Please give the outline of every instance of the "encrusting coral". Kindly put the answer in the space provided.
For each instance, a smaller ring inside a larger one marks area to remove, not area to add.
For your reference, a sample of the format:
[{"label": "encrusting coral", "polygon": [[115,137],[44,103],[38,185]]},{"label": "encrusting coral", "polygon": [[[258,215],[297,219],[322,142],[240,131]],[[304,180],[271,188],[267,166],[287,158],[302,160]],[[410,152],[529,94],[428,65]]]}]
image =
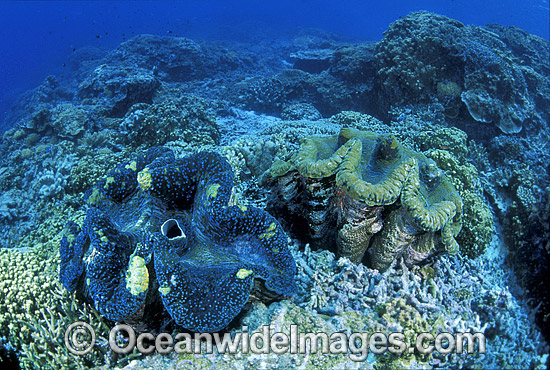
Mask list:
[{"label": "encrusting coral", "polygon": [[134,160],[122,163],[86,194],[89,209],[82,228],[70,222],[60,247],[60,279],[68,290],[82,289],[103,316],[114,321],[140,318],[146,305],[156,299],[158,291],[164,305],[176,323],[190,330],[215,331],[225,328],[247,302],[256,278],[263,280],[266,289],[279,295],[291,295],[295,290],[296,265],[287,247],[287,238],[278,222],[265,211],[252,207],[232,204],[233,173],[228,162],[215,152],[201,152],[179,159],[167,148],[153,148]]},{"label": "encrusting coral", "polygon": [[483,190],[479,181],[478,170],[471,164],[465,160],[459,161],[457,157],[448,151],[437,149],[431,149],[426,152],[426,155],[437,163],[438,167],[445,171],[448,176],[457,190],[464,204],[463,221],[463,228],[457,238],[459,244],[462,252],[472,258],[476,257],[483,253],[490,242],[492,238],[494,226],[493,219],[493,215],[490,209],[483,199]]},{"label": "encrusting coral", "polygon": [[444,252],[454,253],[459,249],[455,239],[461,228],[462,204],[461,198],[443,172],[437,168],[434,162],[423,155],[403,147],[393,136],[377,134],[343,127],[339,135],[306,138],[302,146],[289,162],[276,161],[271,169],[272,183],[279,199],[284,199],[284,206],[295,215],[305,219],[309,227],[313,246],[317,248],[335,245],[339,255],[348,257],[358,264],[368,250],[370,266],[384,271],[398,255],[403,255],[410,264],[418,263],[433,255]]}]

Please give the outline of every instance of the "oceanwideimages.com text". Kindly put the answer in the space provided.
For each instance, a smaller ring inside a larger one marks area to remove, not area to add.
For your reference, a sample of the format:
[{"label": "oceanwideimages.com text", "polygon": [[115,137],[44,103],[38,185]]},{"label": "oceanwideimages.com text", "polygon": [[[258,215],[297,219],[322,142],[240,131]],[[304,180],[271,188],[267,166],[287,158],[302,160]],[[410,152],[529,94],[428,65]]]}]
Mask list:
[{"label": "oceanwideimages.com text", "polygon": [[[109,345],[114,352],[121,354],[130,353],[135,349],[142,354],[167,354],[171,352],[182,353],[226,353],[283,354],[287,353],[296,354],[347,354],[352,361],[365,361],[369,353],[382,354],[389,352],[396,355],[411,353],[429,354],[435,351],[442,354],[457,353],[486,353],[486,340],[483,333],[440,333],[436,335],[429,333],[418,333],[414,341],[410,342],[403,333],[396,332],[388,333],[378,332],[372,333],[362,332],[348,333],[340,332],[326,333],[322,332],[312,333],[300,333],[297,325],[290,325],[289,332],[276,332],[268,325],[262,326],[252,334],[248,332],[248,327],[244,326],[241,332],[233,333],[179,333],[175,335],[164,333],[154,335],[150,333],[136,333],[131,326],[123,324],[114,327],[109,334]],[[88,324],[80,322],[70,326],[65,333],[65,342],[69,351],[75,354],[87,354],[95,344],[95,334]],[[121,344],[120,337],[125,339]]]}]

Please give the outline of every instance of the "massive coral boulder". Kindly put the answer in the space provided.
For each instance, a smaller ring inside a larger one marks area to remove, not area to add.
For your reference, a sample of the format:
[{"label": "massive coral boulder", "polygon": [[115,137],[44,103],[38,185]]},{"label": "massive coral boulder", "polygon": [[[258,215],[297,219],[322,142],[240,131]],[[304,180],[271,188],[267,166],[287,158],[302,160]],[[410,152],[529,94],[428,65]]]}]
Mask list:
[{"label": "massive coral boulder", "polygon": [[432,94],[437,93],[437,82],[453,81],[459,85],[464,78],[464,61],[460,56],[459,46],[455,42],[465,30],[465,26],[461,22],[439,15],[427,12],[415,12],[391,24],[376,48],[376,59],[378,66],[378,73],[382,90],[392,104],[428,100]]},{"label": "massive coral boulder", "polygon": [[462,225],[462,202],[455,189],[435,163],[421,154],[405,148],[393,136],[376,134],[344,127],[338,135],[306,138],[300,149],[289,162],[276,161],[271,169],[272,184],[277,196],[273,203],[273,208],[282,207],[306,222],[313,247],[318,248],[336,247],[338,255],[348,257],[358,264],[368,251],[368,264],[383,271],[399,256],[403,255],[410,264],[419,263],[434,255],[444,252],[453,253],[459,249],[455,239]]},{"label": "massive coral boulder", "polygon": [[296,265],[287,247],[287,238],[279,223],[265,211],[256,208],[232,204],[233,173],[229,164],[217,153],[203,152],[177,159],[170,150],[155,147],[133,161],[122,163],[86,194],[88,210],[82,227],[70,222],[60,247],[60,280],[69,291],[77,289],[92,300],[100,313],[110,320],[117,321],[140,318],[151,302],[161,300],[176,323],[190,330],[215,331],[225,328],[240,311],[249,298],[256,278],[257,285],[276,295],[291,295],[295,290]]},{"label": "massive coral boulder", "polygon": [[77,106],[67,103],[63,103],[51,108],[47,105],[35,106],[36,111],[20,121],[18,126],[22,129],[21,135],[36,134],[43,135],[56,136],[63,139],[73,140],[84,132],[89,119],[85,110]]},{"label": "massive coral boulder", "polygon": [[309,73],[299,69],[288,69],[271,77],[256,76],[237,83],[232,87],[228,96],[235,104],[261,112],[279,115],[285,106],[296,103],[306,103],[311,104],[325,117],[347,109],[367,110],[373,100],[372,85],[363,81],[352,81],[355,75],[361,75],[372,81],[372,78],[366,77],[363,73],[363,64],[372,65],[371,61],[358,61],[355,65],[349,66],[350,70],[345,71],[346,63],[353,63],[353,61],[347,60],[345,55],[337,54],[333,57],[340,59],[330,61],[338,64],[318,74]]},{"label": "massive coral boulder", "polygon": [[143,145],[147,147],[165,144],[170,141],[182,140],[188,143],[199,143],[203,145],[213,145],[219,143],[220,135],[219,128],[214,114],[204,99],[193,95],[185,95],[174,99],[167,99],[161,102],[150,104],[141,103],[133,105],[126,114],[117,124],[117,131],[124,142],[131,147],[135,148]]},{"label": "massive coral boulder", "polygon": [[153,96],[160,83],[151,70],[147,70],[133,66],[121,66],[102,64],[95,69],[79,86],[77,95],[82,101],[84,105],[88,105],[99,106],[101,111],[104,111],[106,116],[113,117],[122,117],[133,104],[140,103],[152,103]]},{"label": "massive coral boulder", "polygon": [[505,133],[518,133],[525,127],[537,128],[548,120],[550,78],[548,74],[550,47],[547,41],[513,27],[493,26],[481,27],[465,25],[455,20],[425,11],[412,13],[390,25],[383,38],[377,46],[378,82],[387,105],[399,105],[415,103],[438,102],[444,106],[448,119],[468,119],[481,123],[493,125]]},{"label": "massive coral boulder", "polygon": [[143,34],[135,37],[123,43],[113,51],[106,55],[105,60],[107,64],[129,66],[134,65],[147,70],[156,70],[160,79],[170,81],[186,81],[208,77],[218,72],[223,72],[233,70],[243,66],[243,62],[237,54],[217,45],[205,43],[199,43],[183,37],[171,37]]}]

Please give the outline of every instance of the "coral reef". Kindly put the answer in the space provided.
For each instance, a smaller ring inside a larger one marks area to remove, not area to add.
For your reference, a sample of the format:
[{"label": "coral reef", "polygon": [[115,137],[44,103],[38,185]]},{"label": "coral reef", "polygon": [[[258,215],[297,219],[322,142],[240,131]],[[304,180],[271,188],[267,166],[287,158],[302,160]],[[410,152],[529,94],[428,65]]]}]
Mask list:
[{"label": "coral reef", "polygon": [[224,48],[218,45],[201,43],[182,37],[165,37],[154,35],[139,35],[121,44],[118,48],[106,55],[105,60],[106,64],[134,66],[148,70],[155,70],[159,78],[169,81],[186,81],[194,79],[207,78],[218,72],[233,70],[243,66],[243,61],[234,53],[230,53]]},{"label": "coral reef", "polygon": [[[4,158],[4,166],[0,172],[0,188],[2,192],[0,196],[0,246],[14,248],[28,235],[40,227],[40,223],[46,221],[41,211],[49,204],[63,198],[66,193],[65,189],[70,181],[70,172],[77,158],[71,151],[73,145],[66,141],[56,145],[46,144],[42,141],[29,148],[26,141],[21,137],[15,142],[9,142],[9,150]],[[5,138],[10,137],[12,132],[17,137],[17,131],[6,133]]]},{"label": "coral reef", "polygon": [[[549,43],[514,27],[491,25],[476,27],[428,12],[415,12],[394,22],[379,43],[352,43],[320,30],[303,30],[293,39],[262,39],[262,35],[243,35],[242,41],[195,41],[184,38],[138,35],[110,51],[93,47],[76,49],[61,77],[49,76],[36,88],[25,93],[5,115],[6,130],[0,143],[0,247],[0,282],[0,358],[24,369],[114,367],[141,368],[288,368],[321,369],[344,368],[548,368],[550,232],[549,132],[550,88]],[[262,333],[261,325],[286,333],[294,323],[301,332],[347,333],[402,332],[410,345],[414,332],[481,332],[488,338],[486,354],[366,354],[359,363],[350,359],[351,352],[325,355],[308,349],[306,354],[205,353],[207,342],[200,343],[203,353],[113,356],[108,349],[108,328],[118,319],[133,326],[136,332],[209,331]],[[80,358],[67,353],[63,330],[78,319],[91,324],[98,334],[95,350]],[[293,300],[278,300],[292,293]]]},{"label": "coral reef", "polygon": [[[83,133],[88,120],[86,111],[79,107],[67,103],[63,103],[51,108],[47,105],[43,105],[40,109],[21,120],[19,127],[25,131],[19,131],[18,136],[28,135],[32,133],[43,135],[55,135],[67,139],[73,139]],[[16,135],[15,139],[19,139]]]},{"label": "coral reef", "polygon": [[133,105],[122,119],[119,125],[119,132],[123,141],[131,147],[163,145],[169,141],[180,140],[208,145],[218,144],[220,136],[219,131],[215,118],[206,101],[196,96],[183,96],[176,99],[171,99],[150,105],[145,103]]},{"label": "coral reef", "polygon": [[526,281],[526,285],[531,292],[535,301],[539,307],[536,319],[539,326],[545,330],[544,334],[549,335],[550,327],[550,298],[550,282],[547,277],[550,276],[550,186],[545,189],[544,194],[536,209],[529,217],[529,224],[528,229],[525,234],[530,248],[516,252],[514,257],[519,263],[519,267],[525,267],[521,275]]},{"label": "coral reef", "polygon": [[153,96],[160,83],[152,71],[134,67],[110,66],[103,63],[92,72],[79,86],[78,97],[87,105],[97,106],[101,111],[105,111],[105,115],[109,117],[121,117],[127,112],[128,108],[137,103],[152,103]]},{"label": "coral reef", "polygon": [[[315,121],[316,125],[312,125],[310,120],[302,120],[282,121],[273,117],[265,118],[256,114],[250,114],[241,118],[241,123],[255,134],[244,134],[239,136],[231,142],[231,149],[225,149],[226,153],[230,151],[243,160],[242,166],[239,170],[242,179],[250,178],[250,176],[256,176],[261,182],[276,159],[288,160],[294,151],[299,149],[301,140],[304,136],[332,134],[339,132],[339,127],[324,120]],[[257,127],[261,122],[269,125]],[[230,127],[236,123],[231,122]],[[228,123],[225,119],[224,125]]]},{"label": "coral reef", "polygon": [[[550,80],[547,74],[550,48],[547,42],[534,36],[528,35],[514,27],[490,26],[486,27],[466,26],[455,20],[425,11],[413,13],[391,24],[376,48],[376,56],[380,88],[386,97],[386,104],[395,105],[439,101],[443,106],[449,119],[464,119],[470,116],[470,120],[494,125],[506,133],[519,133],[525,125],[530,129],[539,130],[548,119],[548,98],[541,97],[550,90]],[[527,41],[524,48],[518,50],[517,42]]]},{"label": "coral reef", "polygon": [[306,33],[295,38],[292,45],[287,47],[286,59],[294,62],[294,68],[284,70],[269,76],[261,74],[236,83],[229,97],[234,104],[268,114],[281,114],[281,110],[288,105],[306,103],[311,104],[324,116],[330,116],[344,110],[355,109],[373,114],[378,112],[375,87],[376,65],[374,58],[374,43],[346,44],[337,41],[336,36],[319,33],[315,29],[312,34]]},{"label": "coral reef", "polygon": [[[18,356],[21,369],[56,369],[62,367],[74,369],[100,365],[105,362],[108,328],[99,315],[93,308],[75,299],[75,295],[67,293],[55,278],[58,262],[56,258],[43,258],[38,251],[23,253],[13,250],[0,249],[0,294],[2,298],[0,305],[0,337],[5,338],[4,347],[11,348]],[[64,341],[66,327],[77,321],[83,321],[88,323],[95,329],[98,346],[85,356],[75,356],[68,351]]]},{"label": "coral reef", "polygon": [[10,124],[6,127],[11,127],[14,122],[24,122],[28,121],[30,117],[45,109],[49,109],[53,107],[53,102],[64,102],[71,101],[74,94],[73,90],[73,86],[68,86],[63,84],[63,80],[52,75],[48,75],[39,86],[22,94],[18,100],[14,104],[8,112],[6,112],[5,121]]},{"label": "coral reef", "polygon": [[518,133],[525,127],[530,131],[537,131],[547,126],[550,85],[548,58],[550,47],[546,41],[515,28],[493,25],[482,27],[467,25],[443,16],[424,11],[414,12],[391,24],[379,43],[339,44],[326,38],[309,37],[289,51],[289,56],[294,56],[298,64],[294,69],[281,72],[273,76],[259,76],[237,83],[230,99],[237,104],[269,114],[280,114],[282,107],[296,103],[311,103],[325,116],[352,109],[386,118],[391,106],[403,106],[413,104],[439,104],[449,122],[478,138],[493,137],[500,132]]},{"label": "coral reef", "polygon": [[[455,253],[459,248],[454,238],[461,229],[462,202],[456,191],[444,174],[425,156],[402,147],[395,138],[344,127],[338,135],[323,137],[307,137],[290,162],[277,161],[271,168],[272,184],[283,206],[276,206],[276,199],[272,207],[284,207],[306,220],[314,247],[328,246],[335,242],[339,255],[348,257],[356,263],[360,262],[368,248],[370,256],[370,265],[384,271],[398,255],[404,255],[409,263],[418,263],[439,252]],[[401,206],[396,206],[399,199]]]},{"label": "coral reef", "polygon": [[263,280],[266,289],[280,295],[291,295],[294,291],[295,263],[287,248],[286,236],[278,222],[265,212],[257,208],[231,204],[233,173],[228,163],[216,153],[202,152],[176,160],[172,151],[163,148],[154,148],[132,161],[122,163],[87,193],[88,212],[82,228],[70,221],[60,246],[60,280],[70,292],[85,283],[85,292],[92,300],[101,314],[111,320],[117,321],[140,317],[148,298],[159,293],[164,305],[176,323],[188,329],[202,331],[215,331],[223,329],[241,310],[248,299],[255,278]]},{"label": "coral reef", "polygon": [[290,69],[270,77],[252,77],[242,82],[237,83],[232,90],[234,90],[230,97],[234,104],[263,113],[279,115],[285,106],[297,103],[310,103],[324,116],[330,116],[344,110],[351,109],[373,111],[370,107],[373,99],[371,86],[366,84],[355,85],[350,86],[338,76],[330,75],[330,70],[317,74],[312,74],[296,69]]},{"label": "coral reef", "polygon": [[96,151],[89,152],[81,156],[71,169],[70,174],[70,181],[67,185],[67,190],[69,193],[78,194],[83,193],[96,184],[98,178],[102,178],[105,173],[122,161],[122,157],[121,153],[114,153],[110,150],[106,148],[102,148]]},{"label": "coral reef", "polygon": [[294,104],[291,104],[284,107],[281,113],[281,118],[285,120],[302,120],[300,119],[316,121],[322,118],[322,117],[318,110],[312,105],[308,103],[298,103]]},{"label": "coral reef", "polygon": [[[414,266],[410,268],[402,261],[394,264],[382,274],[363,265],[352,264],[347,258],[335,258],[334,254],[326,250],[312,251],[307,244],[302,252],[296,258],[298,269],[299,293],[296,302],[298,306],[315,310],[329,322],[339,322],[343,328],[354,325],[349,314],[361,314],[361,321],[366,322],[371,313],[376,313],[375,322],[366,326],[384,325],[382,331],[403,332],[408,339],[410,333],[419,331],[437,333],[442,331],[457,332],[484,332],[487,337],[487,356],[482,359],[476,356],[454,354],[450,356],[434,353],[427,358],[412,356],[387,357],[375,356],[370,362],[375,362],[384,369],[392,365],[398,368],[445,367],[477,367],[495,367],[510,366],[523,367],[529,362],[533,367],[544,364],[545,358],[531,359],[530,354],[537,349],[526,346],[514,353],[507,351],[500,352],[497,348],[515,343],[519,338],[532,343],[541,334],[529,327],[516,326],[516,322],[524,322],[528,319],[526,311],[519,312],[515,310],[522,303],[505,287],[500,286],[498,282],[509,279],[508,275],[497,267],[505,258],[495,252],[492,257],[484,256],[478,259],[461,258],[459,254],[441,256],[432,268]],[[497,335],[502,341],[493,340]]]},{"label": "coral reef", "polygon": [[47,158],[40,167],[29,170],[24,175],[23,184],[33,188],[41,198],[45,198],[50,199],[62,195],[69,180],[70,173],[75,163],[75,157],[70,155],[63,158]]},{"label": "coral reef", "polygon": [[53,111],[51,125],[56,135],[63,138],[72,139],[82,134],[86,130],[87,120],[88,122],[87,112],[81,108],[75,106],[71,104],[59,104]]},{"label": "coral reef", "polygon": [[358,84],[356,87],[357,90],[363,89],[374,84],[374,76],[376,75],[374,59],[375,43],[364,43],[353,45],[345,45],[337,47],[333,54],[330,72],[331,74],[340,78],[348,83],[353,85]]},{"label": "coral reef", "polygon": [[332,58],[334,50],[330,49],[311,49],[309,50],[303,50],[295,52],[290,54],[290,59],[293,63],[293,68],[305,71],[311,73],[319,73],[324,70],[327,70],[330,66],[330,59]]},{"label": "coral reef", "polygon": [[[435,335],[441,332],[481,332],[487,335],[487,353],[483,356],[468,354],[442,354],[435,352],[427,356],[416,353],[398,356],[361,353],[359,342],[355,352],[323,354],[319,344],[316,352],[311,345],[307,353],[251,353],[223,354],[216,352],[205,356],[206,344],[201,344],[202,354],[187,353],[151,356],[128,365],[123,369],[165,368],[176,365],[184,368],[213,367],[222,369],[256,367],[279,370],[282,365],[307,369],[479,368],[524,367],[543,369],[546,359],[542,347],[537,345],[540,335],[528,325],[528,315],[519,308],[521,303],[505,288],[499,282],[510,278],[496,266],[502,262],[502,256],[497,260],[484,258],[476,260],[463,259],[458,256],[442,256],[432,269],[410,269],[402,262],[399,267],[393,265],[384,273],[351,263],[347,258],[336,259],[334,254],[326,250],[312,251],[308,245],[303,246],[291,243],[298,267],[298,293],[295,302],[287,300],[266,305],[259,302],[253,302],[246,315],[242,317],[237,328],[229,328],[232,336],[247,330],[249,334],[263,335],[262,325],[269,325],[270,333],[285,333],[288,337],[294,324],[298,333],[351,333],[396,332],[404,333],[408,345],[418,332],[428,332]],[[354,353],[360,361],[349,359]],[[516,350],[504,350],[508,346]],[[518,342],[527,344],[517,347]]]},{"label": "coral reef", "polygon": [[458,159],[449,151],[438,149],[431,149],[426,154],[437,163],[438,167],[445,171],[450,177],[453,184],[459,193],[464,205],[463,222],[462,230],[457,238],[461,251],[473,259],[485,252],[485,248],[490,242],[494,233],[494,228],[493,215],[489,207],[482,197],[482,188],[480,183],[478,172],[474,166],[468,163],[460,164]]},{"label": "coral reef", "polygon": [[[438,82],[456,82],[460,87],[463,77],[463,64],[461,59],[453,53],[458,46],[451,48],[455,40],[460,40],[460,36],[465,30],[465,26],[458,21],[439,15],[428,12],[414,12],[395,22],[385,31],[383,39],[376,46],[376,59],[379,66],[378,71],[382,88],[392,102],[421,101],[428,98],[430,93],[436,92]],[[420,42],[423,48],[417,49]]]},{"label": "coral reef", "polygon": [[488,148],[488,155],[495,166],[487,170],[486,188],[489,198],[494,205],[494,210],[500,221],[503,237],[509,247],[508,261],[512,264],[523,287],[532,298],[531,303],[536,313],[536,318],[545,335],[550,335],[550,327],[548,323],[550,308],[547,291],[548,283],[548,269],[550,265],[550,254],[548,250],[548,190],[550,182],[548,168],[550,157],[547,149],[548,133],[525,138],[517,138],[502,136],[493,139]]}]

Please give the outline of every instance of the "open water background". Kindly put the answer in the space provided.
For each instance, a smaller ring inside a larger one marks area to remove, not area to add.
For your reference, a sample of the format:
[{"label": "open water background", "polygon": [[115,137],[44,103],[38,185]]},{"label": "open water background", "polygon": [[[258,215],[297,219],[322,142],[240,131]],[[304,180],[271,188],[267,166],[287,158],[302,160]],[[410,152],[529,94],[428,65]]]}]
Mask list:
[{"label": "open water background", "polygon": [[318,28],[340,34],[356,40],[379,40],[389,24],[399,17],[416,10],[427,10],[445,15],[467,24],[484,25],[488,23],[517,26],[533,34],[549,39],[549,11],[548,0],[497,0],[477,1],[435,0],[411,1],[404,0],[380,1],[352,0],[281,0],[275,1],[229,0],[189,0],[185,1],[0,1],[0,123],[10,126],[10,122],[4,122],[5,113],[11,103],[24,91],[37,86],[47,75],[54,74],[61,78],[68,73],[67,62],[73,50],[86,46],[113,48],[125,40],[142,33],[182,36],[191,38],[208,40],[229,39],[246,41],[250,38],[283,38],[301,28]]}]

